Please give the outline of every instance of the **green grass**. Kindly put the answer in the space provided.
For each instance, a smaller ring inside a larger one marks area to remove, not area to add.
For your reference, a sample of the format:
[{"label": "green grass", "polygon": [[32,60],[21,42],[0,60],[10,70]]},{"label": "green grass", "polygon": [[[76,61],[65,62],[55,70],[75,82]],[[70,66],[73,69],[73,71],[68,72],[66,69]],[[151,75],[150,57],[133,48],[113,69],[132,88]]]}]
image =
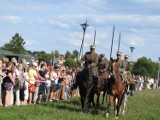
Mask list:
[{"label": "green grass", "polygon": [[[93,108],[92,108],[90,113],[82,113],[80,107],[80,98],[76,97],[78,98],[72,98],[65,102],[61,101],[49,103],[48,104],[44,103],[37,105],[19,106],[15,106],[7,108],[1,107],[0,110],[0,120],[107,120],[113,120],[115,119],[113,109],[109,118],[105,118],[106,104],[98,109],[98,115]],[[159,114],[160,116],[160,90],[154,90],[156,91],[150,90],[146,90],[142,92],[134,92],[134,96],[129,98],[127,109],[127,111],[125,115],[120,115],[119,118],[121,120],[158,120],[160,119]]]}]

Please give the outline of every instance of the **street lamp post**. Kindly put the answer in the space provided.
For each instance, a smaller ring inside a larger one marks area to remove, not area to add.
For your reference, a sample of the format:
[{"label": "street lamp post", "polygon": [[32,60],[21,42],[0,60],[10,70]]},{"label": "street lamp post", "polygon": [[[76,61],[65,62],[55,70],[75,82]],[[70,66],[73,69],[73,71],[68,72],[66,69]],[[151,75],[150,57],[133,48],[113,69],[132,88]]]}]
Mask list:
[{"label": "street lamp post", "polygon": [[132,55],[133,51],[135,48],[134,47],[130,47],[131,53],[131,63],[132,61]]},{"label": "street lamp post", "polygon": [[81,45],[79,55],[79,60],[81,56],[82,58],[83,53],[83,49],[84,39],[86,29],[89,25],[88,26],[87,21],[86,19],[86,23],[81,24],[81,25],[83,29],[83,36]]}]

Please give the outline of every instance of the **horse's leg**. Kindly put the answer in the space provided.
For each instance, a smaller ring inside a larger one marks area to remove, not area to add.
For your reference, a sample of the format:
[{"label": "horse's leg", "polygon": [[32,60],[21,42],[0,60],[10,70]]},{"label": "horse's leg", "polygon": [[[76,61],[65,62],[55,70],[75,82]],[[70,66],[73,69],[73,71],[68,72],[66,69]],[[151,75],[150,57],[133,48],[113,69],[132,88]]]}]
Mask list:
[{"label": "horse's leg", "polygon": [[84,111],[84,98],[85,97],[81,96],[81,107],[83,113]]},{"label": "horse's leg", "polygon": [[95,106],[94,99],[94,93],[91,93],[90,100],[90,107],[92,102],[93,108]]},{"label": "horse's leg", "polygon": [[116,116],[117,118],[119,114],[119,110],[123,100],[124,94],[123,92],[123,95],[119,96],[118,101],[117,108],[117,112]]},{"label": "horse's leg", "polygon": [[104,102],[104,98],[106,93],[105,89],[103,92],[102,104],[103,106]]},{"label": "horse's leg", "polygon": [[124,96],[123,109],[122,114],[124,115],[126,110],[127,100],[128,100],[128,96],[125,92]]},{"label": "horse's leg", "polygon": [[115,96],[113,100],[114,102],[114,110],[116,116],[117,113],[117,106],[118,98],[116,97]]},{"label": "horse's leg", "polygon": [[97,108],[99,106],[99,102],[100,92],[98,90],[97,95],[97,99],[96,104]]},{"label": "horse's leg", "polygon": [[110,108],[112,104],[113,100],[114,97],[111,95],[109,97],[109,101],[107,110],[106,117],[109,117]]},{"label": "horse's leg", "polygon": [[92,92],[93,85],[91,85],[90,88],[89,88],[84,92],[86,92],[84,100],[84,107],[87,112],[89,111],[89,106],[91,102],[91,98],[92,99],[94,94],[90,93]]},{"label": "horse's leg", "polygon": [[80,89],[80,93],[81,101],[81,109],[83,113],[84,111],[84,99],[85,93],[81,90],[83,89]]},{"label": "horse's leg", "polygon": [[106,105],[107,103],[108,100],[107,99],[108,93],[106,91]]}]

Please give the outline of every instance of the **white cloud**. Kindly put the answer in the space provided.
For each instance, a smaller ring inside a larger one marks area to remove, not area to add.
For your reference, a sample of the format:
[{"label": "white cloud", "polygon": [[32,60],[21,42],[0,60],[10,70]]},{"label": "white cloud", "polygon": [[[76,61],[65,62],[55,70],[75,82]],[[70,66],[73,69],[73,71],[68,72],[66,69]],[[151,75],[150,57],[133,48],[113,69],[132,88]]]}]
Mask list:
[{"label": "white cloud", "polygon": [[132,2],[143,3],[149,3],[156,4],[160,3],[160,1],[158,0],[135,0]]},{"label": "white cloud", "polygon": [[[159,36],[160,16],[158,12],[160,7],[159,6],[160,0],[133,0],[135,1],[127,0],[118,1],[98,0],[87,0],[89,1],[81,0],[80,1],[74,0],[59,0],[61,1],[53,0],[30,0],[24,1],[14,0],[10,1],[6,0],[2,0],[0,4],[0,9],[1,13],[0,20],[1,31],[6,31],[12,34],[17,31],[24,35],[29,37],[26,43],[26,47],[33,50],[42,48],[38,46],[44,46],[43,48],[46,52],[56,48],[62,52],[66,49],[75,49],[79,50],[81,43],[83,31],[80,25],[82,23],[87,19],[90,26],[87,28],[86,33],[84,44],[84,49],[88,50],[89,45],[93,44],[94,34],[94,30],[97,30],[96,44],[97,48],[97,52],[105,53],[109,54],[112,34],[112,25],[115,24],[116,26],[113,53],[117,51],[118,35],[119,32],[122,32],[122,38],[121,51],[128,51],[129,46],[136,46],[136,52],[142,54],[138,56],[142,56],[145,52],[147,56],[149,53],[153,58],[158,55],[154,50],[150,50],[149,49],[150,53],[146,52],[149,48],[148,47],[154,39],[154,44],[158,43],[156,46],[152,45],[157,49],[155,51],[160,48],[159,43]],[[13,27],[8,23],[20,23],[24,22],[25,24],[21,25],[17,25]],[[7,39],[8,34],[1,34]],[[20,17],[18,16],[23,16],[27,18],[23,19]],[[47,42],[47,40],[51,41],[53,42]],[[137,49],[142,47],[144,49]],[[124,4],[125,7],[121,6]],[[34,22],[38,19],[38,21]]]},{"label": "white cloud", "polygon": [[28,46],[28,47],[33,45],[33,40],[26,40],[25,42],[27,43],[24,45]]},{"label": "white cloud", "polygon": [[155,15],[151,16],[148,16],[148,22],[149,22],[156,23],[154,24],[160,23],[160,15]]},{"label": "white cloud", "polygon": [[129,45],[136,46],[142,46],[140,47],[144,46],[144,38],[140,37],[128,37],[126,38],[125,38]]},{"label": "white cloud", "polygon": [[56,27],[64,29],[68,29],[69,27],[70,26],[66,23],[61,22],[55,19],[50,19],[52,18],[46,19],[40,18],[39,17],[38,22],[42,24],[46,24]]},{"label": "white cloud", "polygon": [[22,18],[21,20],[21,17],[17,16],[0,16],[0,21],[10,22],[11,23],[15,23],[15,24],[19,22],[21,22]]}]

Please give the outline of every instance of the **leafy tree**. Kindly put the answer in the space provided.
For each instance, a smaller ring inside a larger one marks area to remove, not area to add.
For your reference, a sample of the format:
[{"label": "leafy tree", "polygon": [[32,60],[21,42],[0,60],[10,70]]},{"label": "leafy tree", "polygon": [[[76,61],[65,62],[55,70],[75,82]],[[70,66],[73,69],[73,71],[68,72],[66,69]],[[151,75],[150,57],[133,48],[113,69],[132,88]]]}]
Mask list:
[{"label": "leafy tree", "polygon": [[65,56],[66,58],[70,58],[72,55],[68,50],[65,54]]},{"label": "leafy tree", "polygon": [[152,61],[150,58],[142,57],[143,58],[139,58],[136,63],[134,63],[132,71],[135,75],[139,75],[139,74],[144,76],[156,78],[157,74],[158,66],[158,64]]},{"label": "leafy tree", "polygon": [[36,54],[39,60],[44,60],[42,61],[50,62],[50,61],[52,57],[52,55],[50,54],[48,54],[44,51],[39,51],[41,52],[36,51],[34,52],[32,52]]},{"label": "leafy tree", "polygon": [[56,58],[58,58],[60,55],[58,50],[55,50],[54,53]]},{"label": "leafy tree", "polygon": [[16,54],[22,54],[26,52],[26,49],[24,48],[25,42],[23,38],[17,33],[12,37],[12,38],[10,42],[3,45],[5,46],[2,46],[2,49],[6,50],[11,51]]},{"label": "leafy tree", "polygon": [[76,67],[76,63],[74,59],[72,58],[67,58],[65,62],[64,61],[64,65],[70,67],[68,68],[75,67]]},{"label": "leafy tree", "polygon": [[76,50],[75,49],[72,53],[72,57],[74,58],[78,58],[78,56],[79,52]]}]

